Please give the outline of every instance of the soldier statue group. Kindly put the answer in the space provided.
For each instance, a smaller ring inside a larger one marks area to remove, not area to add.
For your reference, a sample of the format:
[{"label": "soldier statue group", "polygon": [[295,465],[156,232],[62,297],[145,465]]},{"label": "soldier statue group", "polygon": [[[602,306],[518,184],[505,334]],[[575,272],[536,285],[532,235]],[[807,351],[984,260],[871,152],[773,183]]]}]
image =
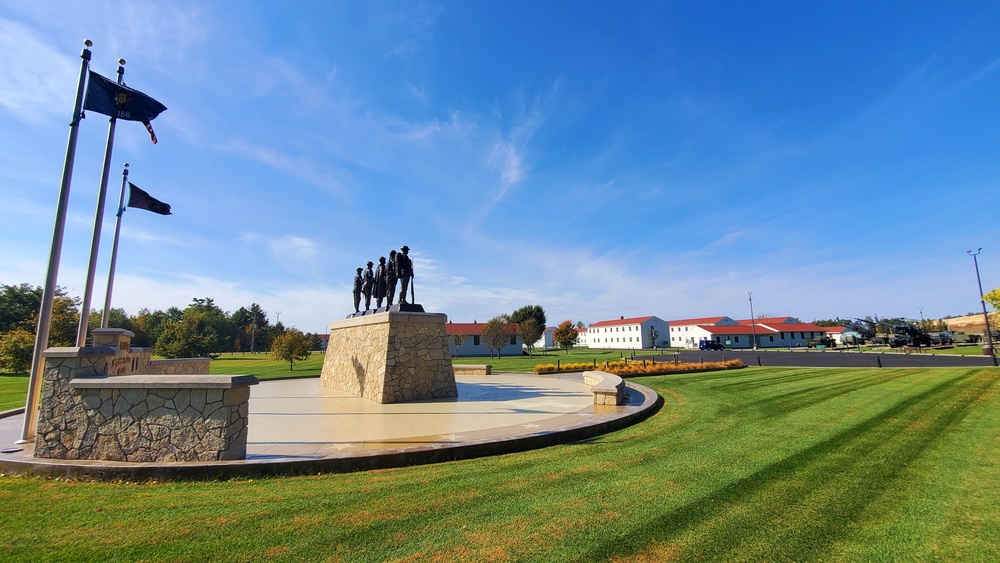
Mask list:
[{"label": "soldier statue group", "polygon": [[412,261],[408,255],[409,247],[404,245],[398,253],[394,250],[390,251],[388,263],[385,257],[380,257],[378,267],[372,272],[373,262],[369,261],[366,269],[358,268],[354,281],[353,291],[355,314],[361,313],[360,306],[362,295],[365,301],[365,311],[370,310],[372,297],[376,298],[376,310],[381,309],[383,299],[387,299],[386,309],[392,306],[397,280],[401,286],[398,300],[401,305],[407,303],[406,296],[407,288],[411,288],[411,301],[412,299],[412,286],[413,268]]}]

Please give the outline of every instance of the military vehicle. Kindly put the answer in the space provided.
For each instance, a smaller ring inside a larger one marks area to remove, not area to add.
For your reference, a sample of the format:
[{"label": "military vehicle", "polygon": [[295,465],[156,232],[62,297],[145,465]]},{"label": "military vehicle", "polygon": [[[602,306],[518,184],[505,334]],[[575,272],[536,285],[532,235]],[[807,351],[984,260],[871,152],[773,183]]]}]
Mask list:
[{"label": "military vehicle", "polygon": [[827,336],[811,339],[807,341],[807,348],[814,348],[818,346],[821,346],[829,348],[834,348],[837,346],[837,342],[832,337]]}]

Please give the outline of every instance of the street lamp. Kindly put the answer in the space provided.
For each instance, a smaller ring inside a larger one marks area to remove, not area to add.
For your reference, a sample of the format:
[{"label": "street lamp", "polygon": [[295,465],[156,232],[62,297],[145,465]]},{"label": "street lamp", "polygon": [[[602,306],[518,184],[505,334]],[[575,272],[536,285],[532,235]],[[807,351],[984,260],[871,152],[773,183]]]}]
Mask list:
[{"label": "street lamp", "polygon": [[981,246],[974,254],[971,250],[967,250],[967,253],[974,258],[975,270],[976,270],[977,280],[986,329],[987,342],[983,349],[983,354],[989,354],[992,358],[994,367],[998,365],[997,359],[994,350],[988,314],[986,309],[978,266],[978,261],[977,257],[981,250]]},{"label": "street lamp", "polygon": [[757,349],[757,344],[755,326],[755,322],[752,305],[752,291],[748,291],[748,295],[750,306],[751,319],[750,320],[752,332],[752,348],[755,352]]}]

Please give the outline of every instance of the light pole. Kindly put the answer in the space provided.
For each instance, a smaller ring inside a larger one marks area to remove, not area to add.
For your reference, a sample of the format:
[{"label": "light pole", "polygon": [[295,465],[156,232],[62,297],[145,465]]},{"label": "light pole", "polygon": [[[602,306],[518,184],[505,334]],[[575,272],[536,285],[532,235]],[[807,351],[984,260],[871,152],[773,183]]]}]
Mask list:
[{"label": "light pole", "polygon": [[967,253],[974,258],[974,261],[980,298],[985,321],[987,342],[983,349],[983,354],[989,354],[992,358],[994,367],[998,365],[997,359],[994,350],[988,314],[986,309],[981,282],[980,274],[978,268],[978,261],[977,257],[981,250],[981,246],[974,254],[971,250],[967,250]]},{"label": "light pole", "polygon": [[751,319],[750,320],[752,332],[752,348],[755,352],[757,349],[757,344],[755,326],[755,322],[752,305],[752,291],[748,291],[748,295],[750,306]]}]

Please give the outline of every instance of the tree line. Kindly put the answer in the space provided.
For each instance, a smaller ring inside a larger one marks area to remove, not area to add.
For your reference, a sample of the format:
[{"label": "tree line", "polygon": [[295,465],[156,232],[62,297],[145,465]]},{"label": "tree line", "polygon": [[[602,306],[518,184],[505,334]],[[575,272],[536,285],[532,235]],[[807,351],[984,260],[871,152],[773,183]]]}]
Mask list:
[{"label": "tree line", "polygon": [[[154,348],[154,354],[167,358],[192,357],[213,357],[225,352],[265,352],[270,350],[278,338],[289,331],[302,335],[306,345],[295,343],[296,360],[302,356],[301,348],[320,350],[320,340],[317,335],[286,328],[281,322],[271,323],[265,310],[256,302],[230,313],[224,311],[210,297],[196,298],[184,309],[176,307],[152,311],[143,307],[134,316],[119,308],[110,309],[109,328],[121,328],[133,332],[132,346]],[[19,285],[0,285],[0,369],[22,374],[29,370],[43,288],[23,283]],[[49,346],[75,346],[77,328],[79,323],[80,299],[70,295],[61,287],[55,290]],[[100,327],[104,311],[92,310],[87,321],[90,330]]]}]

